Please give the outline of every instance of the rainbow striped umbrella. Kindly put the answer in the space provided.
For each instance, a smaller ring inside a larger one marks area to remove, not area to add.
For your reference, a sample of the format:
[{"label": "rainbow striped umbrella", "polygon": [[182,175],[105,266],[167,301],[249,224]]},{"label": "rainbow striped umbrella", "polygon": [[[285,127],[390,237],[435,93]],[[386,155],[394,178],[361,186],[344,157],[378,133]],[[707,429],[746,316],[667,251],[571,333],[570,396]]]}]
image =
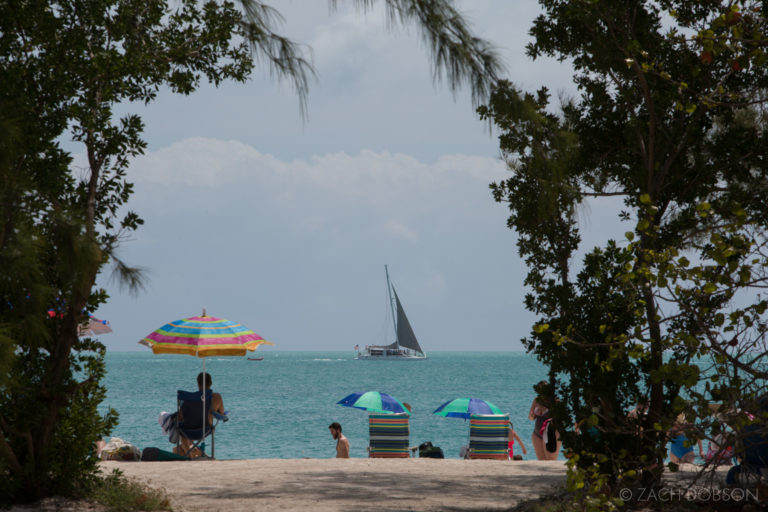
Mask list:
[{"label": "rainbow striped umbrella", "polygon": [[[186,354],[203,358],[203,373],[205,373],[205,357],[229,355],[240,356],[245,355],[246,351],[254,351],[261,344],[274,345],[240,324],[225,319],[207,316],[204,308],[201,316],[186,318],[168,323],[142,339],[138,343],[152,348],[154,354]],[[201,424],[205,425],[205,393],[202,393],[203,407],[203,420]]]},{"label": "rainbow striped umbrella", "polygon": [[254,351],[261,344],[274,345],[251,330],[238,323],[221,318],[206,316],[204,309],[202,316],[186,318],[168,323],[142,339],[139,343],[151,347],[154,354],[165,354],[169,353],[186,354],[200,357],[230,355],[239,356],[245,355],[246,351]]}]

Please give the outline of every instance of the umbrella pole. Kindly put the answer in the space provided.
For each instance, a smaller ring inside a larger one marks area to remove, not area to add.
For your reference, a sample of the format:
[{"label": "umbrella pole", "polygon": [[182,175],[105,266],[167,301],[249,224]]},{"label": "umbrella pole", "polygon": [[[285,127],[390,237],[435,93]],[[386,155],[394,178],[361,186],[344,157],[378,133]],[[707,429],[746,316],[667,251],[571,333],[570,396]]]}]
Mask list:
[{"label": "umbrella pole", "polygon": [[203,406],[202,409],[203,419],[202,424],[201,445],[204,444],[207,417],[206,412],[206,395],[207,387],[206,389],[207,380],[205,377],[205,357],[203,357],[203,379],[202,402]]},{"label": "umbrella pole", "polygon": [[[201,445],[204,446],[204,443],[207,417],[206,412],[206,393],[207,389],[206,387],[207,381],[205,373],[205,357],[202,357],[203,362],[202,389],[202,416],[203,414],[202,422]],[[203,307],[202,317],[206,317],[206,311]],[[198,355],[200,354],[199,347],[197,347]],[[201,450],[203,453],[204,455],[204,450]]]}]

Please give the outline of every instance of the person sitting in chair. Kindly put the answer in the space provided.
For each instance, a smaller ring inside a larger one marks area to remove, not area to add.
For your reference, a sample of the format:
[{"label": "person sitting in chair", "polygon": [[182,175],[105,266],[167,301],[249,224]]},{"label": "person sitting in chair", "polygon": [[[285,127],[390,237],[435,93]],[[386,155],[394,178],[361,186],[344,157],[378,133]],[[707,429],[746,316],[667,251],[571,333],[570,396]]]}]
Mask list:
[{"label": "person sitting in chair", "polygon": [[[223,400],[220,394],[213,392],[209,409],[207,423],[212,425],[213,421],[213,412],[224,415],[225,411],[223,404]],[[212,381],[211,376],[207,373],[200,372],[197,377],[198,390],[202,391],[211,389]],[[203,385],[203,380],[205,380],[204,386]]]},{"label": "person sitting in chair", "polygon": [[[208,415],[206,425],[213,425],[213,412],[223,415],[226,413],[223,404],[223,400],[220,394],[213,392],[211,395],[211,404],[207,405]],[[189,456],[193,457],[202,455],[199,449],[195,449],[190,452],[194,442],[183,436],[180,437],[181,446],[180,454],[187,454],[189,451]],[[197,377],[197,382],[199,391],[210,390],[212,383],[212,377],[207,373],[201,372]],[[179,421],[183,421],[183,411],[179,411]]]}]

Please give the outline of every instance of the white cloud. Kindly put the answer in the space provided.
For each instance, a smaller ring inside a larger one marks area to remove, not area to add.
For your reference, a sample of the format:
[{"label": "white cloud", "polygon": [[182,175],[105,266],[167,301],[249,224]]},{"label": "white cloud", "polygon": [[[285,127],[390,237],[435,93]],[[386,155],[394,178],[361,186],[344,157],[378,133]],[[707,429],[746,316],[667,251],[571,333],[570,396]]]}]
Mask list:
[{"label": "white cloud", "polygon": [[421,193],[444,187],[452,181],[466,179],[486,183],[503,176],[505,171],[504,164],[496,158],[461,155],[444,155],[431,166],[405,154],[361,150],[356,156],[341,152],[288,161],[283,161],[240,142],[197,137],[176,142],[170,146],[139,157],[131,165],[130,178],[138,184],[183,185],[195,188],[220,188],[233,185],[254,184],[279,188],[281,195],[290,195],[293,188],[313,188],[336,194],[341,198],[362,198],[373,203],[378,203],[402,192]]},{"label": "white cloud", "polygon": [[418,235],[416,231],[407,226],[406,226],[399,222],[394,220],[388,220],[383,227],[385,231],[395,237],[405,239],[412,242],[417,241]]},{"label": "white cloud", "polygon": [[[430,56],[415,27],[387,29],[381,1],[366,15],[355,12],[352,2],[339,2],[339,10],[329,15],[326,1],[270,0],[287,21],[277,32],[313,47],[319,80],[310,87],[308,120],[303,124],[291,87],[276,82],[262,65],[249,83],[204,86],[190,97],[163,91],[150,106],[124,105],[121,112],[139,113],[145,122],[149,153],[133,162],[128,176],[137,186],[129,206],[147,221],[133,241],[122,248],[125,261],[151,269],[150,292],[136,300],[115,291],[102,316],[111,320],[116,335],[108,340],[134,349],[136,340],[171,318],[197,312],[203,305],[255,328],[284,349],[344,349],[369,338],[379,319],[384,263],[388,263],[418,335],[435,342],[427,350],[466,349],[465,339],[478,339],[477,349],[519,348],[517,340],[527,332],[531,319],[521,306],[523,267],[516,255],[513,234],[506,227],[506,207],[493,202],[487,186],[508,174],[498,156],[498,142],[474,113],[466,88],[454,99],[445,84],[433,85]],[[536,1],[459,0],[455,4],[469,15],[478,34],[497,44],[509,68],[511,80],[528,90],[545,85],[556,91],[570,84],[570,68],[547,58],[534,64],[523,54],[531,22],[540,9]]]},{"label": "white cloud", "polygon": [[131,166],[131,177],[138,183],[149,183],[161,185],[170,185],[185,184],[193,186],[219,188],[233,183],[242,178],[249,165],[256,163],[273,167],[279,167],[279,162],[268,155],[263,155],[248,145],[235,141],[223,141],[198,137],[176,142],[168,147],[155,151],[136,159]]},{"label": "white cloud", "polygon": [[[128,177],[136,182],[136,192],[130,206],[146,220],[135,241],[124,246],[122,256],[129,262],[151,270],[151,292],[136,302],[117,293],[102,315],[124,330],[127,340],[139,339],[167,316],[182,315],[206,305],[246,324],[256,325],[284,349],[311,349],[321,346],[313,333],[328,333],[322,349],[345,349],[351,339],[365,339],[378,320],[382,267],[387,262],[394,273],[401,299],[408,303],[409,315],[427,339],[449,339],[453,333],[469,329],[467,318],[488,314],[466,298],[490,296],[496,324],[484,321],[480,328],[489,349],[513,346],[506,336],[514,316],[504,314],[508,290],[519,287],[522,273],[516,266],[512,234],[506,229],[504,208],[494,203],[487,190],[488,181],[504,175],[504,167],[496,158],[449,154],[430,164],[404,154],[362,150],[353,155],[340,152],[284,161],[240,142],[192,137],[147,154],[132,164]],[[481,268],[473,268],[478,255],[483,255]],[[279,340],[303,340],[287,346]],[[342,315],[344,332],[336,332]],[[433,350],[461,347],[446,344]],[[484,283],[482,289],[473,289],[473,283]],[[126,326],[127,318],[142,318]],[[489,272],[495,279],[480,278]]]}]

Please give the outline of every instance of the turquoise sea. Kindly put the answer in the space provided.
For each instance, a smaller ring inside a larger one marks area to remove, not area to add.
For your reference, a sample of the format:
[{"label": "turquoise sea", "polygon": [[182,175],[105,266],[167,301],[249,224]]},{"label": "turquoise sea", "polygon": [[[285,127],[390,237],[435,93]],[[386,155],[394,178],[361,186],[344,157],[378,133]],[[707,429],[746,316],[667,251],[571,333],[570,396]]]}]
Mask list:
[{"label": "turquoise sea", "polygon": [[[300,352],[261,350],[254,354],[265,358],[261,361],[250,361],[245,357],[208,357],[205,370],[212,375],[214,391],[221,393],[231,419],[216,430],[216,458],[221,459],[256,458],[327,458],[335,456],[335,446],[327,427],[333,421],[341,422],[344,434],[350,439],[352,457],[365,457],[368,440],[367,412],[335,405],[341,398],[356,391],[382,391],[411,404],[413,408],[410,425],[412,446],[428,441],[442,448],[447,458],[458,458],[461,446],[467,442],[469,425],[466,420],[433,416],[432,412],[445,401],[461,397],[485,398],[510,414],[516,430],[529,450],[526,459],[535,459],[530,441],[533,423],[526,418],[534,393],[531,386],[546,376],[544,367],[531,356],[520,352],[431,352],[425,361],[356,361],[352,352]],[[102,406],[115,408],[120,413],[119,424],[112,434],[143,448],[150,446],[166,449],[171,447],[156,421],[161,411],[174,412],[176,390],[196,390],[196,377],[202,368],[202,359],[181,355],[154,355],[149,352],[113,352],[107,354],[107,398]]]}]

